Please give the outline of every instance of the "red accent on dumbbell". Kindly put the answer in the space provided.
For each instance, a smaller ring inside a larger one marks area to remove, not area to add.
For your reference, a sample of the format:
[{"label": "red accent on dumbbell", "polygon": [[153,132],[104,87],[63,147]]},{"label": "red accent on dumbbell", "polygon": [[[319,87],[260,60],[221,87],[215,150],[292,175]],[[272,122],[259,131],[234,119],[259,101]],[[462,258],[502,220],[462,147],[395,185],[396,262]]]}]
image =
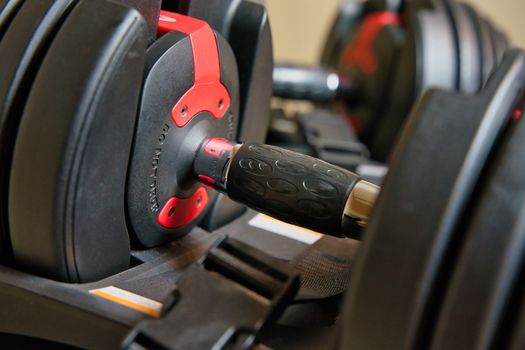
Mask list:
[{"label": "red accent on dumbbell", "polygon": [[214,183],[215,185],[215,180],[210,177],[205,175],[199,174],[198,176],[199,180],[205,184],[206,185],[208,185],[213,188]]},{"label": "red accent on dumbbell", "polygon": [[228,140],[221,138],[211,138],[206,144],[204,148],[205,152],[211,155],[216,157],[220,157],[220,156],[223,151],[227,151],[231,152],[233,148],[233,145]]},{"label": "red accent on dumbbell", "polygon": [[208,195],[207,190],[203,187],[199,187],[193,195],[187,198],[183,198],[173,197],[167,201],[167,202],[157,218],[158,224],[167,229],[176,229],[184,226],[192,222],[206,207],[208,203]]},{"label": "red accent on dumbbell", "polygon": [[342,62],[345,67],[358,66],[366,74],[373,74],[377,69],[377,59],[375,55],[373,46],[378,34],[382,28],[388,25],[400,25],[401,21],[399,16],[397,13],[389,12],[380,12],[368,15],[363,21],[355,38],[347,48],[343,56],[343,60]]},{"label": "red accent on dumbbell", "polygon": [[194,84],[182,97],[174,106],[171,113],[174,123],[179,127],[183,127],[197,114],[203,112],[209,112],[214,118],[218,119],[222,118],[230,106],[231,100],[229,93],[224,85],[220,82],[220,66],[219,53],[215,35],[213,31],[206,22],[179,14],[166,11],[161,11],[158,27],[158,36],[161,36],[171,31],[177,31],[189,35],[192,48],[194,64]]},{"label": "red accent on dumbbell", "polygon": [[523,114],[523,110],[519,109],[515,109],[517,110],[514,110],[513,114],[513,118],[515,121],[519,121],[521,118]]}]

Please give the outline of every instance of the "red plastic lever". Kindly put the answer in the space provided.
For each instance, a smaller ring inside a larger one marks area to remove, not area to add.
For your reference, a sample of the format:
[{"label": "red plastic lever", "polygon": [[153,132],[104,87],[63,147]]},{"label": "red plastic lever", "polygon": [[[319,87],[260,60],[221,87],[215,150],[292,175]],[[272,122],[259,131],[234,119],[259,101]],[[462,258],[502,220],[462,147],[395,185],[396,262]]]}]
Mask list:
[{"label": "red plastic lever", "polygon": [[173,108],[171,113],[174,123],[179,127],[183,127],[197,114],[205,111],[210,113],[214,118],[218,119],[222,118],[230,106],[231,100],[230,96],[226,88],[220,81],[220,64],[219,53],[215,35],[213,31],[206,22],[190,17],[166,11],[161,11],[158,28],[158,36],[161,36],[171,31],[177,31],[189,35],[192,47],[194,68],[194,84],[182,97]]},{"label": "red plastic lever", "polygon": [[183,198],[173,197],[169,199],[157,218],[158,223],[165,228],[170,229],[176,229],[184,226],[192,222],[206,207],[208,203],[208,195],[207,190],[203,187],[199,187],[193,195],[187,198]]}]

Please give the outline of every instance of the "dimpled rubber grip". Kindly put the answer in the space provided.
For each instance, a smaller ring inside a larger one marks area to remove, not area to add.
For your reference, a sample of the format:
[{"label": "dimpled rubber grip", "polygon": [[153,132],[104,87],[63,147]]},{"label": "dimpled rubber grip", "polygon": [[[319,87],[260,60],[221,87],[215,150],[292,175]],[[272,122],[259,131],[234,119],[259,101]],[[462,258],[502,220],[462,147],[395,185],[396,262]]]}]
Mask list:
[{"label": "dimpled rubber grip", "polygon": [[332,165],[315,158],[303,155],[272,146],[248,143],[241,146],[234,155],[228,172],[227,187],[227,193],[234,200],[245,204],[253,209],[284,221],[330,235],[343,236],[342,222],[345,205],[348,197],[356,182],[360,180],[359,176],[341,168]]}]

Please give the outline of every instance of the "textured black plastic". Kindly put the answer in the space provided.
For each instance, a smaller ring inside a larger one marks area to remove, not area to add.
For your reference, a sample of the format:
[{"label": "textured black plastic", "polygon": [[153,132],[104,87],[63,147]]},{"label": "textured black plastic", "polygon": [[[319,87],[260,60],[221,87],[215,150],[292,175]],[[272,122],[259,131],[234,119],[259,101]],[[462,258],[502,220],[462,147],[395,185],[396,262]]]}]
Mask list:
[{"label": "textured black plastic", "polygon": [[148,41],[150,44],[154,42],[157,37],[157,30],[160,13],[161,6],[162,0],[120,0],[124,5],[132,7],[139,11],[145,21],[147,29],[148,35]]},{"label": "textured black plastic", "polygon": [[247,143],[240,147],[232,160],[228,174],[227,187],[228,195],[233,199],[243,203],[255,210],[265,213],[281,220],[317,231],[336,236],[343,236],[342,221],[345,205],[349,194],[359,177],[351,172],[314,158],[271,146],[251,143]]},{"label": "textured black plastic", "polygon": [[[396,349],[400,348],[421,349],[421,344],[432,330],[432,322],[441,305],[436,292],[445,288],[441,272],[451,261],[446,259],[457,246],[456,242],[464,230],[460,223],[467,218],[468,202],[476,192],[475,185],[482,173],[482,169],[507,122],[525,77],[525,59],[523,53],[510,53],[489,81],[484,91],[476,97],[433,91],[426,94],[413,111],[399,143],[391,159],[389,170],[360,247],[359,258],[353,268],[352,283],[345,305],[341,349]],[[377,336],[377,329],[382,329],[381,336]],[[467,110],[468,118],[462,117]]]},{"label": "textured black plastic", "polygon": [[46,52],[60,25],[73,5],[75,1],[71,0],[42,0],[25,2],[10,25],[3,38],[0,42],[0,164],[3,164],[0,168],[0,231],[2,238],[0,245],[0,253],[3,257],[8,255],[9,247],[7,216],[7,203],[8,181],[13,149],[17,133],[18,126],[26,100],[37,72]]},{"label": "textured black plastic", "polygon": [[52,44],[41,66],[31,90],[21,122],[14,152],[9,189],[9,221],[14,258],[18,265],[49,277],[65,281],[92,281],[123,270],[129,266],[130,255],[124,208],[125,182],[144,66],[144,56],[146,47],[144,22],[137,11],[114,3],[101,0],[84,0],[79,3],[68,17]]},{"label": "textured black plastic", "polygon": [[477,54],[480,58],[480,69],[481,85],[487,79],[493,68],[496,60],[493,45],[489,31],[492,30],[486,20],[477,15],[476,11],[470,6],[465,4],[461,4],[465,12],[474,26],[474,30],[476,34],[478,42],[478,50]]},{"label": "textured black plastic", "polygon": [[450,12],[458,43],[459,63],[459,90],[468,93],[474,93],[480,90],[482,86],[481,76],[482,72],[482,64],[481,43],[478,39],[474,22],[464,6],[462,6],[459,2],[448,0],[448,8]]},{"label": "textured black plastic", "polygon": [[12,20],[23,3],[23,0],[4,0],[0,2],[0,42],[6,30],[9,26]]},{"label": "textured black plastic", "polygon": [[[462,230],[464,242],[459,250],[457,259],[451,271],[450,283],[444,296],[430,349],[459,349],[490,348],[498,335],[498,328],[511,329],[513,323],[512,318],[504,316],[506,312],[515,312],[516,305],[512,300],[512,295],[523,288],[518,276],[522,274],[525,255],[525,235],[523,235],[525,209],[525,164],[523,160],[525,156],[525,119],[519,119],[511,122],[499,145],[495,146],[494,154],[477,189],[477,194],[472,201],[470,219]],[[519,109],[524,109],[520,104]]]}]

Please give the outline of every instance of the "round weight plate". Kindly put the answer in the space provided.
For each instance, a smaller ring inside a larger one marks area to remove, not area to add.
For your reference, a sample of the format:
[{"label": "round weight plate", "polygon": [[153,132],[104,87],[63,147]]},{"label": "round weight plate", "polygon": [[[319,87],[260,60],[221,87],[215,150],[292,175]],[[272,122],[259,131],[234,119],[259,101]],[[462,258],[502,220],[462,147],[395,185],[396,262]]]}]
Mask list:
[{"label": "round weight plate", "polygon": [[476,12],[472,7],[462,3],[458,4],[462,9],[474,33],[477,40],[475,45],[476,49],[475,54],[478,59],[479,65],[479,70],[478,74],[480,83],[478,89],[479,90],[483,86],[485,81],[486,81],[484,73],[485,73],[485,65],[489,59],[486,55],[491,54],[492,47],[487,47],[487,45],[490,41],[489,35],[486,31],[484,32],[487,28],[483,27],[480,16]]},{"label": "round weight plate", "polygon": [[496,67],[497,62],[496,58],[496,54],[494,44],[492,36],[490,32],[492,29],[488,22],[483,18],[478,15],[473,8],[467,5],[464,5],[471,17],[475,22],[479,29],[479,34],[481,39],[482,49],[481,47],[482,55],[482,80],[483,84],[487,81],[490,75]]},{"label": "round weight plate", "polygon": [[[175,31],[164,35],[148,49],[147,67],[140,111],[128,181],[127,199],[128,217],[135,236],[141,245],[151,247],[185,235],[198,223],[205,213],[204,208],[200,208],[199,215],[170,227],[161,224],[159,217],[167,207],[176,201],[189,201],[202,186],[195,180],[192,170],[193,159],[198,149],[205,138],[217,137],[234,139],[237,131],[238,101],[238,83],[237,70],[233,53],[222,37],[216,36],[220,60],[220,80],[229,92],[231,101],[230,107],[221,118],[216,119],[208,112],[204,111],[197,114],[184,126],[176,126],[171,111],[181,98],[194,85],[194,62],[190,37]],[[176,215],[179,208],[174,206],[168,211],[168,216]],[[215,196],[211,190],[205,196]],[[196,206],[201,204],[197,197]],[[206,202],[211,203],[212,197]],[[199,96],[204,99],[209,97]]]},{"label": "round weight plate", "polygon": [[496,53],[498,61],[499,63],[502,60],[505,53],[509,48],[509,44],[507,39],[505,35],[502,34],[499,30],[495,29],[494,29],[493,33],[494,37],[494,41],[496,49]]},{"label": "round weight plate", "polygon": [[[514,316],[510,319],[515,321],[513,326],[509,326],[504,334],[508,334],[508,338],[503,340],[508,344],[508,349],[513,350],[521,350],[525,348],[525,293],[522,287],[515,292],[517,292],[513,300],[513,304],[514,310],[509,310],[510,315]],[[522,273],[520,282],[523,287],[524,273],[525,267]]]},{"label": "round weight plate", "polygon": [[[459,349],[490,348],[494,342],[498,329],[503,323],[506,308],[511,306],[509,302],[521,271],[525,255],[525,167],[525,142],[525,119],[512,120],[502,140],[495,150],[470,206],[470,219],[464,219],[462,243],[456,262],[450,267],[451,275],[440,311],[431,349]],[[514,110],[522,111],[523,105]]]},{"label": "round weight plate", "polygon": [[14,259],[19,267],[62,281],[87,282],[103,278],[129,268],[130,244],[125,215],[125,184],[140,95],[146,49],[145,26],[139,12],[113,2],[98,0],[82,0],[67,17],[48,50],[32,86],[21,120],[14,150],[9,187],[9,227]]},{"label": "round weight plate", "polygon": [[321,55],[320,64],[323,66],[337,69],[341,59],[345,46],[350,40],[352,38],[362,19],[364,4],[362,1],[348,0],[342,2],[337,12],[337,15],[327,36],[325,42]]},{"label": "round weight plate", "polygon": [[482,84],[484,84],[488,79],[490,75],[496,67],[497,60],[496,59],[496,54],[493,40],[491,32],[492,28],[485,18],[480,17],[472,7],[466,4],[462,4],[469,15],[474,24],[481,43],[481,62]]},{"label": "round weight plate", "polygon": [[2,0],[0,3],[0,42],[5,32],[9,26],[11,21],[22,4],[23,4],[23,0]]},{"label": "round weight plate", "polygon": [[433,0],[434,5],[431,10],[422,9],[418,11],[415,17],[416,24],[413,29],[415,31],[417,50],[416,49],[417,61],[417,66],[421,69],[420,74],[416,78],[416,97],[422,92],[431,87],[438,87],[446,89],[453,89],[456,83],[459,70],[458,63],[458,53],[454,33],[454,28],[446,12],[445,0]]},{"label": "round weight plate", "polygon": [[[70,0],[43,0],[41,1],[28,1],[23,4],[14,18],[0,43],[0,162],[2,166],[0,170],[0,193],[7,194],[11,159],[19,121],[34,78],[48,46],[52,40],[57,27],[61,22],[74,2]],[[7,196],[3,194],[0,200],[0,231],[3,237],[2,241],[8,240],[7,214]]]},{"label": "round weight plate", "polygon": [[506,39],[494,26],[491,21],[485,20],[484,21],[487,25],[492,43],[492,45],[494,52],[495,61],[495,65],[499,64],[505,52],[508,48],[508,43]]},{"label": "round weight plate", "polygon": [[510,109],[515,102],[521,82],[521,75],[524,71],[524,54],[515,52],[507,57],[505,61],[482,93],[471,97],[437,91],[431,92],[424,96],[413,111],[391,160],[388,174],[360,248],[360,254],[355,266],[344,312],[344,327],[342,347],[355,349],[420,348],[433,317],[434,309],[439,304],[434,293],[439,281],[440,273],[455,237],[454,233],[459,224],[483,167],[496,141],[507,123]]},{"label": "round weight plate", "polygon": [[442,0],[411,2],[406,11],[408,15],[407,21],[408,25],[405,42],[401,50],[399,59],[394,72],[394,80],[389,89],[388,105],[381,118],[377,121],[370,145],[372,155],[375,159],[386,160],[413,104],[422,91],[432,87],[437,87],[447,89],[455,89],[458,73],[458,55],[455,43],[453,28]]},{"label": "round weight plate", "polygon": [[473,24],[464,8],[459,3],[454,0],[444,0],[445,5],[450,16],[454,30],[456,43],[459,55],[459,78],[457,88],[461,91],[467,93],[476,93],[481,87],[481,57],[479,49],[479,41],[474,28]]}]

